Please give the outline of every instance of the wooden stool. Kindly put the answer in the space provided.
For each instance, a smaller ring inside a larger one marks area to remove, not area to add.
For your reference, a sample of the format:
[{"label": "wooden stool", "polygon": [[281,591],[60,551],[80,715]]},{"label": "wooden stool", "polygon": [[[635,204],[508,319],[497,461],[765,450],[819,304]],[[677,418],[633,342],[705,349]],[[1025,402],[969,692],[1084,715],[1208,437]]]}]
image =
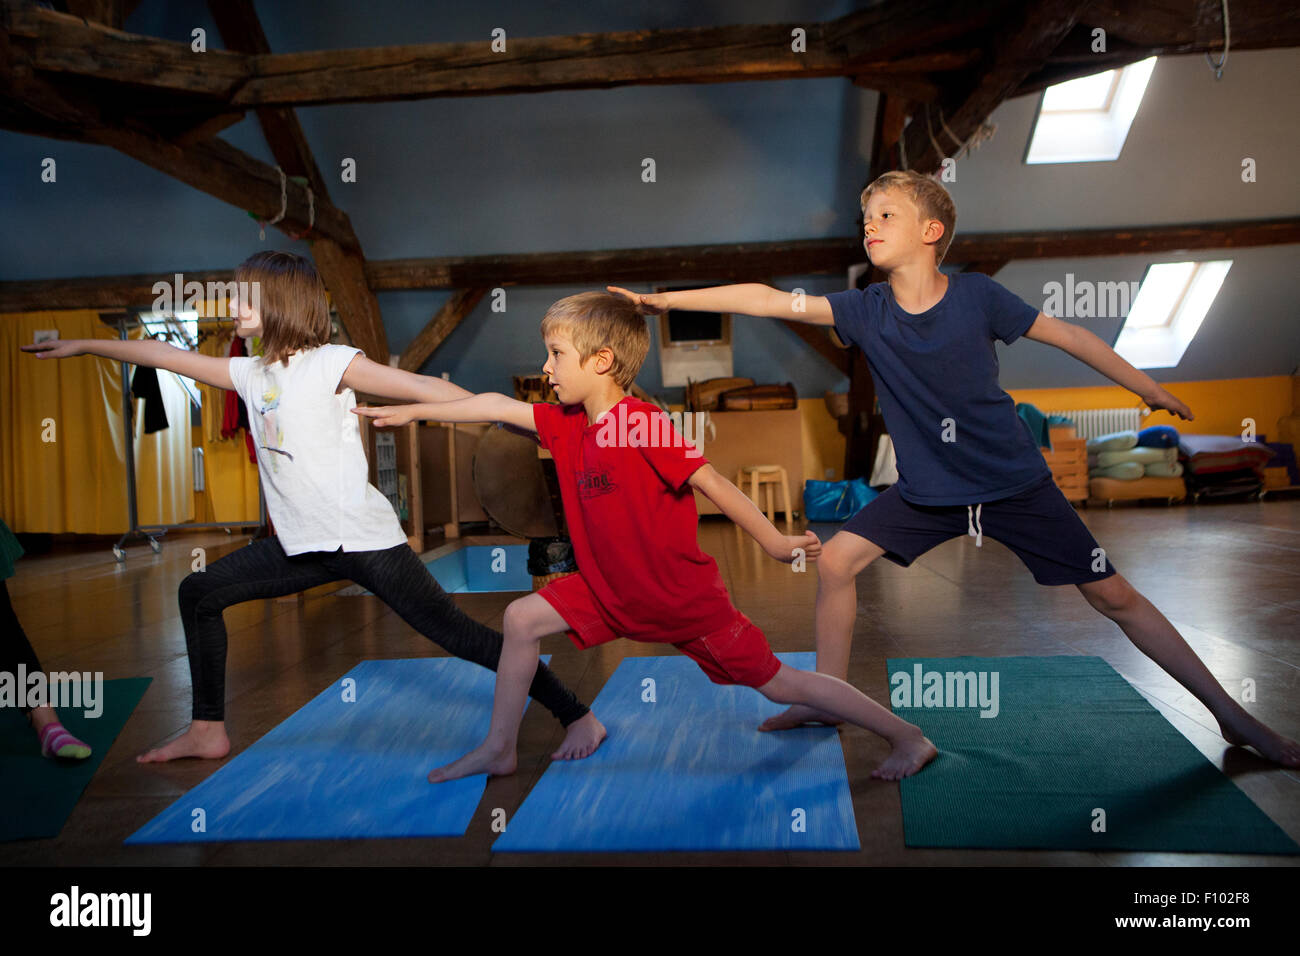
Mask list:
[{"label": "wooden stool", "polygon": [[[761,487],[766,489],[766,505],[765,514],[775,524],[774,503],[774,485],[779,484],[783,503],[787,533],[791,532],[791,520],[792,516],[787,471],[780,465],[751,465],[738,468],[735,484],[760,508],[758,494]],[[746,492],[744,481],[745,477],[749,478],[750,490]]]}]

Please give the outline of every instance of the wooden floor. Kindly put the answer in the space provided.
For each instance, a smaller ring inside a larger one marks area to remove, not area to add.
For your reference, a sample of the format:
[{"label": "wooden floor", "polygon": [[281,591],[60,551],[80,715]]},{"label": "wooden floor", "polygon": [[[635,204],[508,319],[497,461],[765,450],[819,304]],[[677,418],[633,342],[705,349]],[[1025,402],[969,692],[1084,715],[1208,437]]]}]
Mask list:
[{"label": "wooden floor", "polygon": [[[0,865],[311,865],[762,864],[931,866],[936,865],[1295,865],[1293,858],[1224,855],[908,849],[904,846],[898,784],[870,780],[869,773],[887,753],[883,741],[854,727],[841,732],[862,847],[859,853],[757,853],[493,855],[490,813],[497,806],[512,815],[544,769],[561,729],[541,707],[529,707],[522,730],[519,773],[491,781],[465,838],[331,841],[126,847],[122,840],[225,763],[190,761],[144,767],[133,756],[188,726],[191,686],[175,593],[199,546],[210,562],[244,543],[219,531],[169,536],[160,555],[134,544],[125,565],[115,564],[105,543],[58,547],[51,555],[24,558],[8,584],[15,608],[47,670],[102,671],[106,679],[149,675],[154,681],[57,839],[0,844]],[[988,539],[980,551],[966,537],[945,544],[905,570],[881,560],[861,574],[851,682],[878,700],[888,699],[884,659],[890,656],[1101,655],[1286,832],[1300,841],[1300,774],[1271,767],[1246,751],[1229,752],[1206,709],[1129,644],[1118,628],[1092,611],[1073,587],[1040,588],[1010,552]],[[1116,566],[1171,619],[1224,685],[1236,689],[1250,676],[1261,690],[1251,712],[1287,735],[1300,736],[1300,500],[1083,511],[1083,517]],[[248,747],[362,659],[442,655],[374,597],[341,597],[331,585],[294,600],[248,602],[225,612],[229,632],[228,719],[234,754]],[[816,578],[770,560],[720,517],[701,521],[701,543],[717,560],[735,603],[763,628],[777,651],[811,650]],[[558,634],[542,642],[557,674],[590,703],[624,655],[655,652],[627,641],[581,653]],[[468,613],[498,629],[511,594],[469,594],[454,598]]]}]

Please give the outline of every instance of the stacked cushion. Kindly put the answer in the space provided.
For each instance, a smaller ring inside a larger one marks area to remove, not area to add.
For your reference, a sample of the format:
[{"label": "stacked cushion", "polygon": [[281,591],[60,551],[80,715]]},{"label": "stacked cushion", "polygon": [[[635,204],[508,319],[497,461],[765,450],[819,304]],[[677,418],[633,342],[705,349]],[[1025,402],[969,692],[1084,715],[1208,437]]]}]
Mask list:
[{"label": "stacked cushion", "polygon": [[1122,431],[1088,439],[1087,447],[1090,454],[1106,451],[1124,451],[1136,447],[1138,443],[1138,433],[1134,431]]},{"label": "stacked cushion", "polygon": [[1264,466],[1273,456],[1273,451],[1259,442],[1246,442],[1235,436],[1207,435],[1183,435],[1180,439],[1179,450],[1188,463],[1187,467],[1195,474],[1199,475],[1247,470],[1255,472],[1262,478]]},{"label": "stacked cushion", "polygon": [[[1118,432],[1088,440],[1089,462],[1089,477],[1128,481],[1146,477],[1178,478],[1184,471],[1178,460],[1177,431],[1167,426],[1156,426],[1139,432],[1131,431]],[[1173,436],[1174,444],[1170,444],[1170,432]]]},{"label": "stacked cushion", "polygon": [[1174,427],[1166,425],[1148,427],[1137,432],[1137,447],[1177,448],[1179,441],[1179,432]]},{"label": "stacked cushion", "polygon": [[1144,476],[1144,466],[1136,462],[1122,462],[1109,466],[1089,468],[1089,478],[1102,477],[1118,480],[1135,480]]}]

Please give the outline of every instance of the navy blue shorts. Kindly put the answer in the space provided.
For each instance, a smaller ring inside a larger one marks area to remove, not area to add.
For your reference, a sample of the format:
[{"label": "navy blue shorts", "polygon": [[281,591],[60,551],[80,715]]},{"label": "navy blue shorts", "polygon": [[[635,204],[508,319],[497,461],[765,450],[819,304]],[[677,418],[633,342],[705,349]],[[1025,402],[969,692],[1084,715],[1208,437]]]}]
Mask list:
[{"label": "navy blue shorts", "polygon": [[892,486],[847,521],[841,529],[867,539],[882,549],[890,560],[905,567],[930,549],[956,536],[969,534],[972,528],[1010,548],[1031,571],[1035,580],[1042,585],[1078,584],[1102,580],[1116,571],[1076,512],[1048,475],[1038,484],[1018,494],[982,504],[977,517],[973,506],[926,506],[909,503],[899,494],[897,486]]}]

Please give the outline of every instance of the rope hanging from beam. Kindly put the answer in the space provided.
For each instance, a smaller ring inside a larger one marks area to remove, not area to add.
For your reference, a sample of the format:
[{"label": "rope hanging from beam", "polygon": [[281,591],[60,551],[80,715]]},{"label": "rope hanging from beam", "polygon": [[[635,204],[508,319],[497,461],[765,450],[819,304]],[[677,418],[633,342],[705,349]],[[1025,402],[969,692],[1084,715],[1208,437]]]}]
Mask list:
[{"label": "rope hanging from beam", "polygon": [[309,220],[307,229],[300,233],[296,233],[290,230],[285,231],[295,241],[308,235],[314,227],[315,212],[314,207],[314,194],[306,177],[301,176],[287,177],[280,166],[276,165],[275,169],[280,178],[280,209],[276,216],[269,220],[263,220],[251,211],[247,214],[259,223],[259,239],[265,241],[265,226],[270,225],[275,225],[284,219],[287,209],[287,180],[291,179],[305,189],[307,193],[309,209]]},{"label": "rope hanging from beam", "polygon": [[[986,118],[972,133],[965,142],[961,141],[947,124],[941,108],[938,109],[941,128],[957,148],[953,155],[953,159],[960,159],[993,138],[997,130],[997,126]],[[925,104],[925,110],[927,129],[931,143],[940,159],[944,158],[944,151],[937,140],[933,129],[929,106]],[[899,135],[898,144],[900,159],[900,168],[906,171],[908,167],[904,135]],[[908,126],[912,118],[908,117]]]},{"label": "rope hanging from beam", "polygon": [[1227,61],[1230,43],[1230,30],[1228,6],[1228,0],[1221,0],[1224,35],[1224,48],[1222,58],[1216,64],[1208,51],[1204,54],[1207,62],[1214,71],[1217,80],[1221,80],[1224,67]]}]

